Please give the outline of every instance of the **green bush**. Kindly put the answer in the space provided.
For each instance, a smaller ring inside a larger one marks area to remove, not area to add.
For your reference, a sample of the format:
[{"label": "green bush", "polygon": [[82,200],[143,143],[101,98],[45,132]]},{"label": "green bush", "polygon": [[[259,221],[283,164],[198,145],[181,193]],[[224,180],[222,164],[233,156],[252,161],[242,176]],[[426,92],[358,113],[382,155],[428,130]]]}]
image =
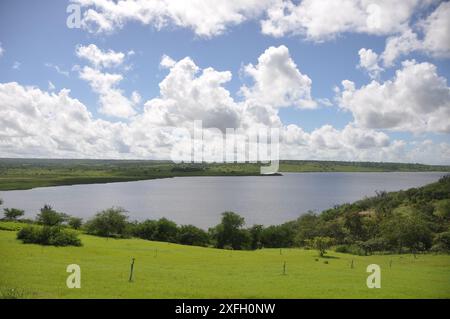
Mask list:
[{"label": "green bush", "polygon": [[42,227],[36,226],[28,226],[21,229],[17,234],[17,239],[22,240],[23,243],[32,243],[44,245],[61,246],[81,246],[81,240],[77,236],[75,232],[56,226],[46,226]]},{"label": "green bush", "polygon": [[40,211],[40,212],[36,217],[36,221],[40,224],[48,226],[56,226],[61,224],[67,219],[67,215],[60,213],[56,212],[50,205],[44,205],[44,206]]},{"label": "green bush", "polygon": [[181,226],[178,232],[178,241],[180,244],[200,246],[207,246],[209,242],[209,238],[208,233],[201,229],[192,225],[185,225]]},{"label": "green bush", "polygon": [[343,244],[345,245],[338,245],[333,249],[337,252],[341,253],[345,253],[355,255],[365,256],[365,251],[360,247],[356,245],[347,245]]},{"label": "green bush", "polygon": [[90,220],[85,224],[86,231],[90,234],[105,237],[117,237],[124,238],[130,235],[128,231],[129,229],[127,221],[128,217],[125,210],[121,208],[115,208],[113,207],[98,213]]}]

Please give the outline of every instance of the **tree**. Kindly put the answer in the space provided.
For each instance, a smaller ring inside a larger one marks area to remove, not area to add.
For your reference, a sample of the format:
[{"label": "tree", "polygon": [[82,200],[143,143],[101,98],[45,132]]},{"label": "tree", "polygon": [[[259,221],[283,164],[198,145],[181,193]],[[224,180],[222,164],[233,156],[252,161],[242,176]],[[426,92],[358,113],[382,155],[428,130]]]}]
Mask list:
[{"label": "tree", "polygon": [[117,208],[113,207],[105,210],[98,213],[90,220],[86,224],[86,229],[88,233],[100,236],[107,237],[127,237],[127,221],[128,217],[125,210],[121,208]]},{"label": "tree", "polygon": [[5,218],[11,220],[15,220],[19,217],[23,216],[24,215],[24,211],[19,209],[13,208],[5,208],[4,211]]},{"label": "tree", "polygon": [[344,225],[345,227],[349,232],[353,240],[364,240],[366,235],[364,230],[363,223],[363,218],[359,212],[349,212],[344,215]]},{"label": "tree", "polygon": [[153,220],[146,220],[140,223],[139,223],[134,227],[133,234],[138,237],[144,239],[149,240],[153,240],[155,234],[157,230],[157,221]]},{"label": "tree", "polygon": [[67,215],[60,213],[56,212],[50,205],[44,205],[44,206],[40,211],[36,218],[37,222],[44,225],[49,226],[56,226],[61,224],[67,219]]},{"label": "tree", "polygon": [[74,217],[70,217],[68,220],[68,225],[74,229],[80,229],[82,225],[82,218]]},{"label": "tree", "polygon": [[296,241],[299,246],[304,246],[307,242],[315,237],[320,236],[320,232],[321,226],[320,228],[321,221],[319,217],[313,212],[309,212],[299,217],[297,221],[298,229],[296,237]]},{"label": "tree", "polygon": [[156,226],[156,230],[154,234],[152,239],[157,241],[172,242],[176,242],[178,230],[176,223],[165,218],[162,218],[157,221]]},{"label": "tree", "polygon": [[253,225],[249,230],[250,235],[251,239],[250,248],[253,250],[262,248],[263,245],[262,242],[263,233],[264,229],[262,225]]},{"label": "tree", "polygon": [[310,246],[315,249],[319,251],[320,258],[321,257],[323,257],[326,253],[326,249],[328,249],[333,243],[333,239],[329,237],[316,237],[310,241]]},{"label": "tree", "polygon": [[396,213],[395,215],[388,218],[381,224],[381,234],[382,236],[392,248],[396,248],[400,254],[403,247],[409,248],[414,253],[418,251],[430,248],[432,241],[432,234],[426,222],[419,217],[414,215],[404,216]]},{"label": "tree", "polygon": [[262,235],[262,242],[265,247],[278,248],[287,247],[291,247],[294,245],[296,233],[296,222],[289,222],[283,224],[274,226],[270,226],[264,229]]},{"label": "tree", "polygon": [[244,218],[233,212],[223,212],[222,215],[222,219],[221,223],[211,230],[212,236],[216,242],[216,248],[223,248],[226,246],[230,246],[234,249],[241,249],[245,247],[250,239],[249,233],[244,231],[242,228],[245,223]]},{"label": "tree", "polygon": [[446,231],[448,232],[444,232],[436,234],[434,240],[434,244],[432,248],[432,250],[442,252],[450,252],[450,231]]},{"label": "tree", "polygon": [[207,246],[209,242],[209,237],[207,233],[203,230],[199,228],[192,225],[184,225],[182,226],[181,226],[178,232],[178,241],[180,244],[200,246]]}]

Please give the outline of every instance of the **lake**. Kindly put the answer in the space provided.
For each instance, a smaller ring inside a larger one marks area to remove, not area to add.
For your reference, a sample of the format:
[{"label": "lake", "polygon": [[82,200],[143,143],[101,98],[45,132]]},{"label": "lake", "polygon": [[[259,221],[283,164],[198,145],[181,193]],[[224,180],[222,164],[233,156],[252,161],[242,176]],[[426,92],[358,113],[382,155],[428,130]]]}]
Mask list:
[{"label": "lake", "polygon": [[375,195],[375,191],[392,191],[421,186],[436,181],[446,173],[437,172],[392,172],[387,173],[285,173],[281,176],[215,177],[182,177],[131,182],[50,187],[39,188],[28,190],[0,192],[0,196],[4,201],[4,207],[25,209],[27,217],[33,217],[46,202],[59,211],[86,219],[94,215],[97,211],[114,206],[118,206],[128,209],[131,220],[155,219],[163,216],[180,224],[191,224],[204,228],[217,224],[220,220],[220,214],[225,211],[234,211],[244,216],[248,225],[257,224],[269,225],[278,224],[295,219],[300,215],[310,210],[318,212],[338,204],[355,201],[364,197]]}]

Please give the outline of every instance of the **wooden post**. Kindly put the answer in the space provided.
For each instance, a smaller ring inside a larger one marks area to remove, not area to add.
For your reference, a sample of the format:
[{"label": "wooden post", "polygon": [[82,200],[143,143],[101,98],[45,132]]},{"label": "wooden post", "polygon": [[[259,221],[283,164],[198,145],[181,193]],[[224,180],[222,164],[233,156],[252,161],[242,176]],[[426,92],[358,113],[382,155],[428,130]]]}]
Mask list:
[{"label": "wooden post", "polygon": [[392,266],[392,260],[390,260],[389,265],[390,269]]},{"label": "wooden post", "polygon": [[351,269],[355,268],[354,267],[354,261],[352,258],[351,265]]},{"label": "wooden post", "polygon": [[286,275],[286,260],[283,265],[283,275]]},{"label": "wooden post", "polygon": [[156,259],[158,251],[156,247],[155,250],[154,256]]},{"label": "wooden post", "polygon": [[130,271],[129,282],[132,282],[133,280],[133,274],[134,266],[135,258],[132,258],[131,267]]}]

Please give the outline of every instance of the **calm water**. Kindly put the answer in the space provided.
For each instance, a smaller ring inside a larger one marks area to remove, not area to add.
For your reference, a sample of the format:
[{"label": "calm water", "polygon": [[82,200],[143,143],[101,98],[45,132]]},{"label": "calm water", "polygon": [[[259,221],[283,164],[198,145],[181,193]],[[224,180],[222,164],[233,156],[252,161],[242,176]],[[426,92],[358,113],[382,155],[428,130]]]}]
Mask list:
[{"label": "calm water", "polygon": [[186,177],[132,182],[67,186],[40,188],[30,190],[1,192],[0,196],[5,202],[3,206],[24,209],[27,217],[33,217],[45,203],[51,204],[56,210],[88,219],[97,211],[113,206],[120,206],[128,209],[131,218],[140,220],[166,217],[180,224],[193,224],[204,228],[217,224],[220,219],[220,213],[227,210],[235,211],[244,216],[249,225],[256,223],[266,225],[277,224],[294,219],[309,210],[320,211],[342,203],[355,201],[364,197],[374,195],[377,190],[391,191],[420,186],[436,181],[446,173],[430,172],[420,173],[286,173],[282,176],[264,177]]}]

